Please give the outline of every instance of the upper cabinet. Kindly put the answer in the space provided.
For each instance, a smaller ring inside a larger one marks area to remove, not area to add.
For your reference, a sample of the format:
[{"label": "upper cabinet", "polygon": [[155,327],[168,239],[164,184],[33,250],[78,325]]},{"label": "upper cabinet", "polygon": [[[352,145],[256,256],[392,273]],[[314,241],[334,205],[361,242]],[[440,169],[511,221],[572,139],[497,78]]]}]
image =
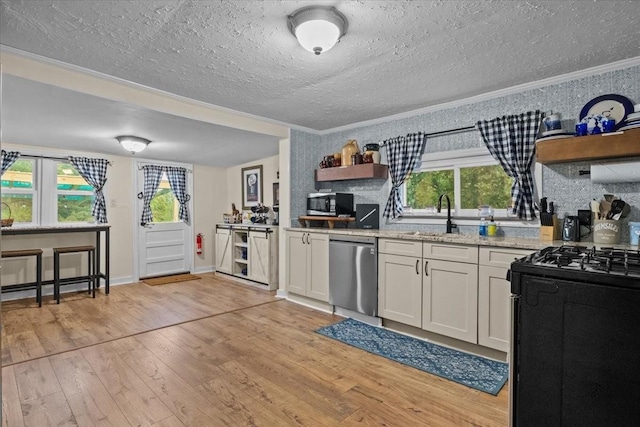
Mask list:
[{"label": "upper cabinet", "polygon": [[368,179],[372,178],[377,179],[387,179],[388,175],[388,166],[383,164],[366,163],[364,164],[317,169],[315,172],[315,180],[320,182],[325,181],[334,181],[356,179]]},{"label": "upper cabinet", "polygon": [[542,141],[537,143],[537,163],[547,164],[578,161],[585,161],[640,156],[640,128],[633,128],[625,131],[621,133],[617,132],[609,134],[603,134],[561,139]]}]

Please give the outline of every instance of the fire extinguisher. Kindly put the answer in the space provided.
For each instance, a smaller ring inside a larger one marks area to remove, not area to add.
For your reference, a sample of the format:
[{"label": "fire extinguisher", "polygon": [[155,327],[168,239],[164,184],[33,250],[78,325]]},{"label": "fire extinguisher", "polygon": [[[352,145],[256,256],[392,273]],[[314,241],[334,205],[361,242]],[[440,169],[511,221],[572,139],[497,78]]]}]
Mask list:
[{"label": "fire extinguisher", "polygon": [[202,254],[203,252],[203,235],[202,233],[198,233],[196,239],[196,253],[198,254]]}]

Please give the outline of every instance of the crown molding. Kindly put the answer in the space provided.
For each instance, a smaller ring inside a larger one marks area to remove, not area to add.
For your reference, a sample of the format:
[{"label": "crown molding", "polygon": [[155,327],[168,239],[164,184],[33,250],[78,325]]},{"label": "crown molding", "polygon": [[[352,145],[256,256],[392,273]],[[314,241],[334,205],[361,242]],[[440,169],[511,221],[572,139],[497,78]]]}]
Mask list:
[{"label": "crown molding", "polygon": [[586,77],[640,65],[640,56],[631,58],[581,70],[527,83],[522,84],[486,93],[463,99],[447,102],[393,115],[360,122],[325,130],[317,132],[321,135],[325,135],[388,122],[394,120],[398,120],[415,116],[459,107],[519,93],[529,90],[542,88],[554,84],[558,84]]}]

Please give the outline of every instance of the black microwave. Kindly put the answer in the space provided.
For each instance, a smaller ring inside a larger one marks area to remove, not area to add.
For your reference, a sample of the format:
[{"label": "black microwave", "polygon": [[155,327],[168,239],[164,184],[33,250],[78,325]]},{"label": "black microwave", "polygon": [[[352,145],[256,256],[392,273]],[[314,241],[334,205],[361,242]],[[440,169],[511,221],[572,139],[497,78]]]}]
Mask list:
[{"label": "black microwave", "polygon": [[346,215],[353,216],[354,202],[354,196],[350,193],[310,193],[307,198],[307,215],[314,215],[331,216]]}]

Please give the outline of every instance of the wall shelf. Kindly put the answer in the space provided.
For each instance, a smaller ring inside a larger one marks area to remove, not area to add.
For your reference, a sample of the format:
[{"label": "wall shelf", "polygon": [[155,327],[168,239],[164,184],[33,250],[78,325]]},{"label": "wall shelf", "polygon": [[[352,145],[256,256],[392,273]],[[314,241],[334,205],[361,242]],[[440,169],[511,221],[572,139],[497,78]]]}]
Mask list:
[{"label": "wall shelf", "polygon": [[609,134],[592,135],[579,137],[559,139],[537,142],[537,163],[548,164],[567,162],[596,160],[640,156],[640,127],[622,132],[617,132]]},{"label": "wall shelf", "polygon": [[343,166],[319,169],[315,170],[315,180],[320,182],[325,181],[334,181],[356,179],[388,179],[388,166],[383,164],[366,163],[366,164]]}]

